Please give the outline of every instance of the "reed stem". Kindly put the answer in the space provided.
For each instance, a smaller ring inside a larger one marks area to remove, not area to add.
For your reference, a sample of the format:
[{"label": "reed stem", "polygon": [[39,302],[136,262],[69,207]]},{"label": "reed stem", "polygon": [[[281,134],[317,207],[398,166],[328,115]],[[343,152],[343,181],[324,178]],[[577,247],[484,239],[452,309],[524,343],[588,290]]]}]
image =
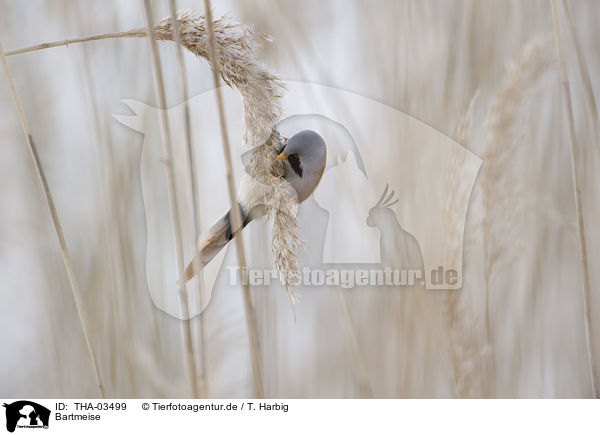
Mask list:
[{"label": "reed stem", "polygon": [[571,142],[570,146],[571,156],[572,181],[574,194],[574,204],[577,217],[577,225],[579,245],[580,264],[582,279],[583,303],[585,331],[589,366],[593,396],[598,398],[598,392],[600,388],[599,381],[592,345],[592,332],[588,268],[584,221],[582,207],[582,194],[579,177],[579,153],[574,122],[570,88],[565,61],[555,0],[551,0],[551,4],[555,39],[559,61],[560,79],[563,92]]},{"label": "reed stem", "polygon": [[9,70],[2,44],[0,41],[0,58],[14,104],[24,133],[37,175],[49,208],[56,233],[59,241],[62,260],[65,268],[72,293],[87,349],[94,373],[99,394],[101,398],[106,398],[104,387],[96,356],[92,347],[90,337],[89,330],[84,313],[83,306],[81,299],[81,293],[74,270],[72,260],[70,256],[60,221],[44,170],[39,157],[33,136],[31,132]]},{"label": "reed stem", "polygon": [[562,0],[563,7],[567,19],[568,29],[571,35],[575,49],[575,53],[579,70],[585,90],[584,94],[587,100],[593,119],[593,128],[595,136],[594,139],[598,140],[598,124],[599,120],[597,107],[589,73],[587,66],[585,64],[583,52],[580,45],[571,11],[569,6],[567,0]]},{"label": "reed stem", "polygon": [[[168,190],[169,203],[171,214],[172,227],[175,243],[178,273],[179,295],[184,339],[186,366],[192,394],[195,398],[199,396],[197,379],[195,371],[195,361],[193,349],[189,311],[188,295],[185,284],[182,233],[179,213],[174,171],[171,138],[166,108],[166,97],[163,77],[157,43],[154,37],[149,37],[149,42],[154,74],[155,90],[159,107],[161,140],[163,149],[165,173]],[[147,34],[153,36],[153,18],[150,0],[144,0],[143,3],[145,11],[147,24]]]},{"label": "reed stem", "polygon": [[[176,56],[178,68],[178,82],[183,101],[184,117],[184,130],[190,182],[190,189],[192,209],[193,227],[192,253],[196,252],[196,242],[199,238],[201,230],[200,225],[200,218],[198,204],[198,182],[194,150],[192,144],[188,86],[182,47],[180,37],[180,26],[177,17],[177,13],[176,0],[169,0],[170,11],[173,25],[173,34],[176,45]],[[205,372],[206,368],[205,358],[203,317],[200,313],[197,320],[198,324],[198,341],[200,357],[199,378],[199,389],[200,397],[206,397],[206,376]],[[200,310],[203,306],[202,272],[200,272],[196,278],[195,284],[199,302]],[[200,270],[201,268],[199,256],[193,254],[194,270]]]},{"label": "reed stem", "polygon": [[[233,174],[233,168],[222,95],[220,85],[220,72],[218,54],[215,48],[215,37],[212,18],[212,12],[210,0],[204,0],[209,40],[209,57],[212,68],[216,93],[222,139],[223,150],[226,168],[226,177],[231,206],[232,227],[236,230],[233,235],[235,240],[238,264],[242,273],[246,270],[245,254],[241,228],[242,219],[237,200]],[[264,398],[264,394],[260,360],[258,332],[254,308],[252,307],[250,287],[246,281],[242,279],[242,290],[244,307],[249,340],[255,390],[257,398]]]},{"label": "reed stem", "polygon": [[35,51],[62,46],[67,46],[71,44],[98,40],[109,39],[124,37],[143,37],[148,35],[145,29],[135,29],[129,31],[99,34],[57,41],[29,46],[11,50],[5,52],[4,56],[10,56]]}]

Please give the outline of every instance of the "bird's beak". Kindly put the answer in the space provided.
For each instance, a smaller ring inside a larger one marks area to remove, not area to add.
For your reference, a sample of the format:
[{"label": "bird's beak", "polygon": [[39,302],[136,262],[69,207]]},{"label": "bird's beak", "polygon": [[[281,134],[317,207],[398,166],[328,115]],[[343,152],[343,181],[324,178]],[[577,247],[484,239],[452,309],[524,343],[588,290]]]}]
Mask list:
[{"label": "bird's beak", "polygon": [[287,154],[286,156],[283,152],[279,154],[276,158],[276,160],[281,160],[289,158],[287,156]]}]

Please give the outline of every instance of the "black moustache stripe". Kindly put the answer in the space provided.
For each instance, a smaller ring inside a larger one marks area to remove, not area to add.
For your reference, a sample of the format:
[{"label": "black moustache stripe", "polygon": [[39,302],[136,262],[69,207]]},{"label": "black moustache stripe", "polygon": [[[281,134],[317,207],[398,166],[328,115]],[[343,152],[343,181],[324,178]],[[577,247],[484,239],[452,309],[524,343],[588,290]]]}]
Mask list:
[{"label": "black moustache stripe", "polygon": [[288,160],[292,168],[296,173],[299,177],[302,177],[303,171],[303,169],[299,158],[297,154],[293,154],[289,156],[288,155]]}]

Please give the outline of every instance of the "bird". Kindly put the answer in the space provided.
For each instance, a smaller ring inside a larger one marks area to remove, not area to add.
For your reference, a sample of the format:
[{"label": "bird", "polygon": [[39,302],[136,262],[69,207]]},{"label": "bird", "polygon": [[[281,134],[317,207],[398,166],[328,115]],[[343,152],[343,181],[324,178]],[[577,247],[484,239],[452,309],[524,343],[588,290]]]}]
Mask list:
[{"label": "bird", "polygon": [[[320,181],[326,166],[327,150],[324,139],[317,133],[311,130],[303,130],[290,137],[274,159],[283,162],[283,177],[294,190],[299,204],[306,200],[313,193]],[[232,228],[231,209],[225,215],[212,226],[205,237],[199,242],[196,257],[189,262],[185,269],[185,281],[192,279],[199,271],[195,270],[195,263],[202,269],[239,233]],[[250,179],[249,174],[244,174],[237,196],[237,201],[242,219],[241,230],[253,220],[265,215],[267,211],[263,204],[265,195],[264,186]]]}]

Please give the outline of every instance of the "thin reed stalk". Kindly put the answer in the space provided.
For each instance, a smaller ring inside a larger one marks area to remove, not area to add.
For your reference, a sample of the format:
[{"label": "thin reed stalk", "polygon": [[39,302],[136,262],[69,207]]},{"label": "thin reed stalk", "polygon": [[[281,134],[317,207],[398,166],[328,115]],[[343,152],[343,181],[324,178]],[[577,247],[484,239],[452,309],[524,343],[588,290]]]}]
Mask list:
[{"label": "thin reed stalk", "polygon": [[[189,95],[187,83],[187,78],[180,35],[180,25],[177,16],[176,0],[169,0],[170,11],[173,25],[173,33],[176,44],[176,56],[178,68],[178,81],[183,101],[184,115],[184,133],[188,163],[188,168],[190,180],[190,188],[192,209],[193,227],[192,253],[196,251],[196,242],[200,235],[201,230],[198,203],[198,182],[194,151],[192,144],[189,102]],[[206,397],[206,377],[205,372],[206,368],[205,357],[203,316],[199,315],[197,320],[198,324],[198,344],[200,356],[200,370],[199,377],[200,382],[199,389],[200,397]],[[196,290],[199,300],[199,306],[203,307],[202,278],[201,271],[195,282]],[[194,255],[194,270],[201,270],[200,260],[200,256]]]},{"label": "thin reed stalk", "polygon": [[0,57],[2,65],[10,90],[11,95],[20,121],[37,174],[40,183],[50,211],[56,233],[59,241],[62,260],[65,268],[72,293],[87,349],[94,373],[99,394],[101,398],[106,398],[104,387],[96,356],[92,347],[87,323],[81,299],[81,292],[77,281],[72,262],[64,236],[60,221],[46,176],[38,154],[34,139],[32,135],[13,81],[4,53],[2,44],[0,41]]},{"label": "thin reed stalk", "polygon": [[[223,151],[226,165],[226,177],[231,206],[232,227],[235,231],[233,235],[235,240],[238,265],[241,271],[247,271],[243,239],[240,233],[242,220],[239,206],[238,206],[234,181],[232,161],[222,95],[220,85],[220,65],[217,51],[215,47],[215,37],[210,0],[204,0],[209,42],[209,58],[212,68],[215,86],[222,138]],[[249,339],[255,389],[257,398],[264,398],[264,394],[260,360],[258,332],[254,308],[252,306],[249,284],[242,279],[242,286],[243,300]]]},{"label": "thin reed stalk", "polygon": [[587,253],[582,205],[582,194],[579,177],[579,154],[577,139],[575,130],[570,88],[567,72],[555,0],[551,0],[551,5],[555,39],[559,62],[560,80],[563,93],[571,143],[571,167],[575,210],[577,217],[577,225],[579,245],[580,264],[582,283],[585,332],[592,391],[594,397],[599,398],[598,393],[600,389],[600,375],[596,366],[596,361],[593,348],[589,282]]},{"label": "thin reed stalk", "polygon": [[156,96],[160,110],[160,128],[164,159],[165,174],[167,183],[172,226],[175,242],[178,272],[179,294],[185,350],[186,364],[191,390],[193,397],[198,397],[198,385],[195,370],[195,361],[192,342],[191,327],[187,290],[185,284],[182,234],[175,183],[171,138],[166,109],[166,97],[160,59],[156,40],[153,36],[153,18],[150,0],[143,0],[146,17],[148,34],[153,37],[148,38],[153,65]]},{"label": "thin reed stalk", "polygon": [[[584,56],[580,45],[571,11],[567,0],[562,0],[563,10],[564,8],[567,19],[568,29],[575,48],[575,52],[579,70],[585,90],[584,94],[587,100],[593,119],[593,128],[596,141],[598,138],[598,124],[599,120],[597,107],[589,73],[587,66],[585,65]],[[597,144],[599,148],[600,151],[600,144]]]},{"label": "thin reed stalk", "polygon": [[68,39],[46,43],[43,43],[11,50],[5,52],[4,56],[10,56],[35,51],[62,46],[67,46],[71,44],[92,41],[125,37],[143,37],[147,35],[146,29],[134,29],[134,30],[119,32],[92,35],[83,37]]}]

